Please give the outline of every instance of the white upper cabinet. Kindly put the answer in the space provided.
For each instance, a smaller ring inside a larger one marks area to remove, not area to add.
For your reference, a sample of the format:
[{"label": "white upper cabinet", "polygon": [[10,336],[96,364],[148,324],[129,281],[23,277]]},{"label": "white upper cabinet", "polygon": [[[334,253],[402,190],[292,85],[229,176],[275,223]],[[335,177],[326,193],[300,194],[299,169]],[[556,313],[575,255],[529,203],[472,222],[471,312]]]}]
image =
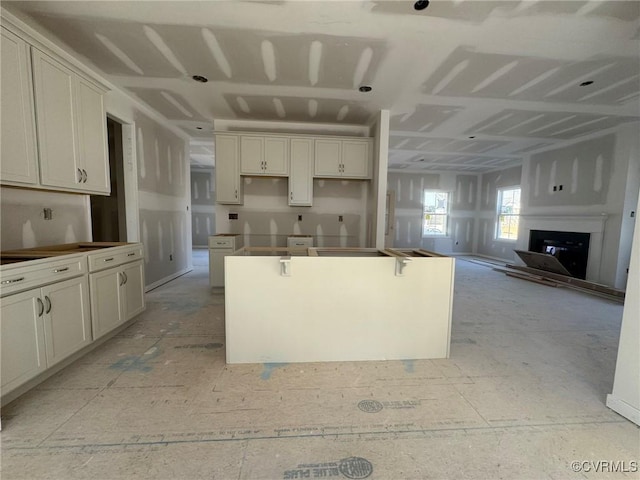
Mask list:
[{"label": "white upper cabinet", "polygon": [[106,131],[106,116],[103,103],[103,93],[93,85],[82,78],[78,78],[77,87],[77,96],[78,102],[77,106],[78,130],[78,148],[81,167],[85,173],[86,179],[83,185],[85,188],[94,192],[110,193],[110,180]]},{"label": "white upper cabinet", "polygon": [[315,162],[314,177],[366,179],[370,178],[371,174],[371,141],[368,139],[315,139]]},{"label": "white upper cabinet", "polygon": [[342,177],[361,178],[370,178],[371,174],[371,152],[371,140],[342,140]]},{"label": "white upper cabinet", "polygon": [[241,204],[243,203],[239,165],[239,154],[238,135],[233,135],[220,134],[215,136],[215,180],[216,186],[215,191],[217,203],[226,204]]},{"label": "white upper cabinet", "polygon": [[102,101],[102,91],[53,58],[36,49],[32,49],[36,115],[40,159],[41,181],[42,186],[56,187],[78,191],[85,193],[109,194],[110,190],[106,136],[106,118]]},{"label": "white upper cabinet", "polygon": [[290,142],[290,149],[291,153],[290,158],[289,193],[288,205],[292,206],[312,206],[313,182],[312,176],[313,172],[314,138],[292,138]]},{"label": "white upper cabinet", "polygon": [[76,115],[73,91],[74,87],[74,73],[50,57],[34,49],[33,54],[34,79],[36,107],[36,114],[40,154],[41,180],[42,185],[75,189],[80,188],[83,177],[78,160],[76,136],[74,124]]},{"label": "white upper cabinet", "polygon": [[1,27],[0,79],[1,107],[0,180],[3,184],[34,185],[38,184],[37,155],[31,69],[29,53],[29,45],[17,36]]},{"label": "white upper cabinet", "polygon": [[249,135],[242,135],[240,138],[240,175],[249,175],[287,176],[289,172],[289,139],[284,137]]}]

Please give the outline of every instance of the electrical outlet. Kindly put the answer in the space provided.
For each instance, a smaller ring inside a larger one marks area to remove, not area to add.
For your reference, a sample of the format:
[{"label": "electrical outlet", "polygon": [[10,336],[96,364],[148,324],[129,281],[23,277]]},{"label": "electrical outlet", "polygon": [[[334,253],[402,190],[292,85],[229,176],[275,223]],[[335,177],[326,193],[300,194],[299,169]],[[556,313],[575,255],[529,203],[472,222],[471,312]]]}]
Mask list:
[{"label": "electrical outlet", "polygon": [[238,214],[236,213],[229,213],[228,217],[230,221],[231,220],[237,220],[238,218]]},{"label": "electrical outlet", "polygon": [[173,256],[171,253],[169,256],[169,260],[172,261],[173,261]]},{"label": "electrical outlet", "polygon": [[47,220],[52,220],[52,209],[50,208],[44,208],[43,212],[44,214],[44,219]]},{"label": "electrical outlet", "polygon": [[343,222],[343,215],[339,215],[338,217],[338,221],[341,222]]},{"label": "electrical outlet", "polygon": [[298,215],[298,221],[302,221],[302,215]]},{"label": "electrical outlet", "polygon": [[563,189],[563,185],[559,185],[558,189],[560,190],[558,191],[562,191]]}]

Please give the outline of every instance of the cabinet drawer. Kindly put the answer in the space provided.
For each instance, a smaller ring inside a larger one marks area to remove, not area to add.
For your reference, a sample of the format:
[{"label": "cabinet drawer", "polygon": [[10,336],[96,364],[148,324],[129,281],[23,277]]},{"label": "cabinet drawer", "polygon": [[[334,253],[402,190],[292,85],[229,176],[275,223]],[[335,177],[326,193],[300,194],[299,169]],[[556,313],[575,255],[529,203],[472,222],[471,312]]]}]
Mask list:
[{"label": "cabinet drawer", "polygon": [[93,254],[89,254],[88,259],[89,267],[89,271],[93,272],[120,265],[137,260],[142,259],[143,255],[142,245],[135,245],[137,246],[125,247],[115,247],[103,252]]},{"label": "cabinet drawer", "polygon": [[87,272],[86,264],[84,260],[84,255],[65,255],[64,258],[43,259],[35,262],[28,266],[20,266],[20,264],[13,264],[8,266],[4,266],[0,272],[0,296],[4,296],[51,283],[75,277],[83,274]]},{"label": "cabinet drawer", "polygon": [[209,248],[216,248],[214,249],[223,248],[232,249],[235,247],[236,241],[235,237],[230,236],[224,237],[213,236],[209,238]]}]

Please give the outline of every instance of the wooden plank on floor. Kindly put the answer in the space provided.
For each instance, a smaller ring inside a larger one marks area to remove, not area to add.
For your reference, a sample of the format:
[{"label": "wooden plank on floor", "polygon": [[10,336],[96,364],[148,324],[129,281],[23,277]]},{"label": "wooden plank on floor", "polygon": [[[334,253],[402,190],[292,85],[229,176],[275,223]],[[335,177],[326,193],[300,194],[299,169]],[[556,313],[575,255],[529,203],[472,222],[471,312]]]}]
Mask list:
[{"label": "wooden plank on floor", "polygon": [[618,298],[624,299],[625,295],[624,291],[612,288],[608,286],[576,278],[554,273],[523,266],[508,264],[507,268],[545,277],[555,281],[567,284],[581,288],[581,289],[593,291]]}]

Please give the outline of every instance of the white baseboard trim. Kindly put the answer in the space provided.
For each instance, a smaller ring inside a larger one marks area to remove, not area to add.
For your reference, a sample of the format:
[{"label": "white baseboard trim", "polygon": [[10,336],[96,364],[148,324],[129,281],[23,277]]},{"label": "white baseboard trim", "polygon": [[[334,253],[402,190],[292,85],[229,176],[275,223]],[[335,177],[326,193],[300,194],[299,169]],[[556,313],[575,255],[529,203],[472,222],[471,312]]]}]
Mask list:
[{"label": "white baseboard trim", "polygon": [[152,290],[173,280],[193,270],[193,266],[188,266],[188,267],[169,276],[159,280],[149,285],[145,286],[145,294]]},{"label": "white baseboard trim", "polygon": [[612,394],[607,394],[606,406],[613,410],[617,413],[626,418],[635,424],[640,426],[640,409],[637,408],[618,398]]}]

